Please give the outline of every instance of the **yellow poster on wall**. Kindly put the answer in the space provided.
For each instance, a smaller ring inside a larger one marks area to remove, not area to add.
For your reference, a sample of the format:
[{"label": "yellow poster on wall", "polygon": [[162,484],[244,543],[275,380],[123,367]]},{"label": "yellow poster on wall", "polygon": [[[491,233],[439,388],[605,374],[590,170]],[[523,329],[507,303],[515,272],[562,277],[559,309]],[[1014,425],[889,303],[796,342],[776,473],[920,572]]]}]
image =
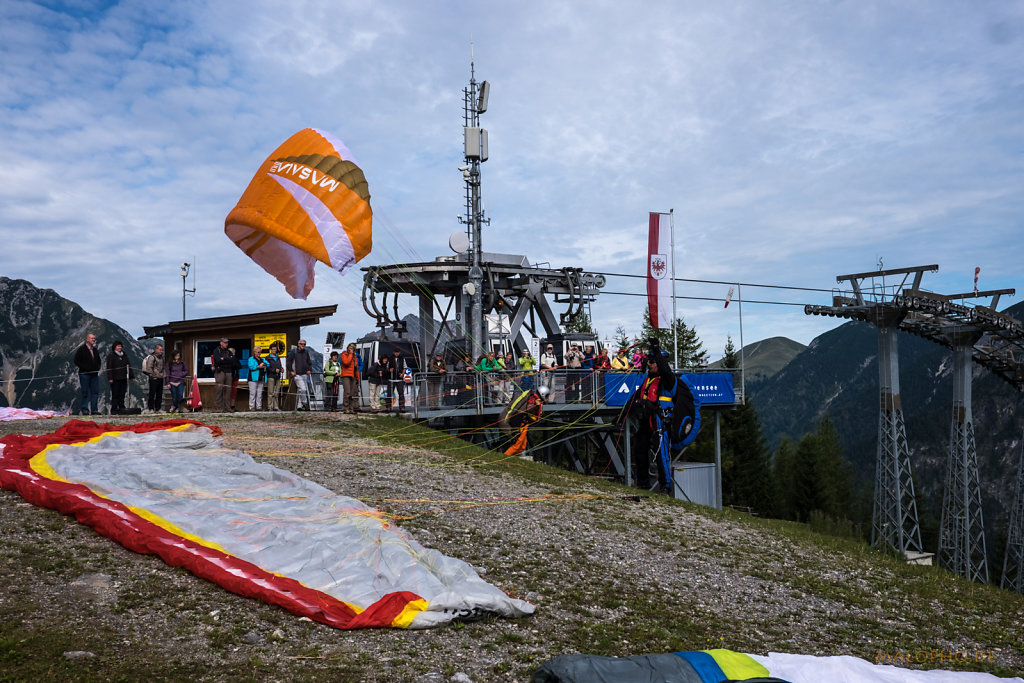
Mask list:
[{"label": "yellow poster on wall", "polygon": [[[253,334],[254,345],[261,347],[261,356],[265,356],[269,353],[268,349],[273,342],[277,342],[279,349],[278,354],[282,359],[282,364],[287,354],[286,334],[282,332],[280,333],[269,333]],[[286,373],[281,382],[282,387],[288,385],[289,381]]]}]

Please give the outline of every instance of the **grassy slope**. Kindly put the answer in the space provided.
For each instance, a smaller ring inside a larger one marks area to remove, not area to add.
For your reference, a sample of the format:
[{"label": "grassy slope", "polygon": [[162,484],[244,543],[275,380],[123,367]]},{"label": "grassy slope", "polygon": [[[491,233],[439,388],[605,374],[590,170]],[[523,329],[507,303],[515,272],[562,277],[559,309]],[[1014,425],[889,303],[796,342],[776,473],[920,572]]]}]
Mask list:
[{"label": "grassy slope", "polygon": [[[25,505],[15,494],[3,492],[0,504],[0,679],[137,680],[311,678],[328,674],[340,680],[399,680],[435,670],[448,675],[481,662],[473,680],[524,680],[540,661],[559,653],[579,651],[616,656],[718,646],[751,652],[783,651],[875,657],[880,653],[987,652],[982,662],[924,662],[924,668],[961,668],[1017,676],[1024,667],[1024,597],[970,583],[937,569],[910,566],[852,541],[817,535],[801,525],[700,508],[656,496],[630,502],[619,485],[490,454],[433,431],[381,418],[328,423],[307,416],[255,422],[235,417],[219,420],[229,443],[339,490],[351,486],[364,499],[397,516],[414,536],[434,539],[433,547],[489,569],[485,579],[537,600],[539,612],[529,620],[490,620],[419,633],[388,630],[345,633],[298,620],[279,609],[234,596],[153,558],[131,554],[63,515]],[[531,491],[554,497],[588,492],[591,497],[560,506],[444,508],[438,501],[425,508],[409,501],[417,489],[461,499],[479,491]],[[90,600],[67,590],[76,576],[101,571],[114,576],[113,598]],[[338,473],[328,456],[343,451],[350,444],[364,444]],[[5,431],[51,431],[53,421],[0,426]],[[248,647],[240,641],[245,633],[271,633],[258,646]],[[90,650],[96,658],[68,661],[64,651]],[[283,459],[268,443],[305,456]]]}]

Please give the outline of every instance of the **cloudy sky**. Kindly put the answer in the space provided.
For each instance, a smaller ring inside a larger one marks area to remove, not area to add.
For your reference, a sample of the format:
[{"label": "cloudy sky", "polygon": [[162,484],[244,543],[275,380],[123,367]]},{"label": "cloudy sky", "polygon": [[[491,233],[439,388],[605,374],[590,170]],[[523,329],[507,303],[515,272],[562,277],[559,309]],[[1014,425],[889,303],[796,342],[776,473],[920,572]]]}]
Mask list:
[{"label": "cloudy sky", "polygon": [[[223,235],[224,220],[262,161],[290,134],[304,127],[325,128],[346,142],[368,176],[374,211],[374,250],[360,265],[430,260],[450,253],[447,243],[464,208],[462,176],[462,91],[469,79],[472,44],[477,78],[492,83],[489,110],[481,117],[491,145],[482,178],[486,209],[485,250],[526,254],[532,261],[613,273],[645,273],[647,212],[675,210],[677,277],[829,290],[839,274],[936,263],[941,269],[923,282],[935,292],[972,290],[974,266],[981,266],[981,289],[1018,287],[1024,248],[1024,1],[943,0],[796,2],[487,2],[209,1],[1,1],[0,6],[0,188],[0,274],[51,289],[140,336],[143,326],[181,319],[181,262],[195,262],[197,295],[188,299],[188,318],[337,303],[340,313],[306,334],[317,347],[328,329],[360,334],[373,326],[360,304],[361,272],[340,277],[324,268],[307,303],[297,302]],[[742,287],[744,342],[781,334],[805,343],[837,322],[804,315],[802,307],[752,302],[828,303],[829,292],[748,287]],[[680,298],[679,311],[717,358],[728,334],[740,339],[736,304]],[[639,330],[643,298],[605,294],[591,311],[600,334]],[[679,296],[723,298],[729,286],[680,282]],[[610,277],[608,291],[641,292],[642,280]]]}]

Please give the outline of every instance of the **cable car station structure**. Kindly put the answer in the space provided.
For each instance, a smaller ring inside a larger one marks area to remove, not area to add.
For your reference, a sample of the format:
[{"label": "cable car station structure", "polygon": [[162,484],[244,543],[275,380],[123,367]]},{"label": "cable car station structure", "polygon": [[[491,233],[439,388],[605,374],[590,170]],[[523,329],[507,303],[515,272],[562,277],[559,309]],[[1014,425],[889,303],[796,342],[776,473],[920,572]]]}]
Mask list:
[{"label": "cable car station structure", "polygon": [[[490,223],[482,208],[480,166],[488,157],[488,132],[480,127],[480,115],[486,111],[490,87],[486,81],[478,83],[471,68],[471,80],[464,92],[464,165],[460,167],[465,183],[465,214],[458,219],[467,229],[453,234],[449,242],[454,254],[423,262],[363,267],[362,305],[384,338],[411,334],[399,313],[399,295],[415,297],[418,303],[420,368],[438,351],[443,328],[454,330],[462,345],[461,352],[473,359],[497,347],[519,352],[531,348],[534,339],[563,338],[565,326],[592,303],[606,284],[605,277],[575,266],[558,268],[530,262],[526,256],[482,251],[482,226]],[[623,406],[607,394],[604,373],[555,370],[555,391],[544,409],[540,454],[551,464],[556,452],[568,456],[570,467],[581,473],[617,477],[631,484],[629,434],[618,438],[615,424]],[[496,399],[478,373],[467,372],[462,383],[468,391],[456,401],[448,401],[455,389],[426,374],[414,378],[412,416],[455,431],[491,448],[502,441],[495,426],[505,406],[505,400]],[[734,391],[729,377],[730,394],[720,402],[704,397],[704,407],[727,409],[742,401],[741,391]],[[489,319],[502,321],[499,330],[488,329]],[[459,380],[458,373],[449,373],[448,381]],[[717,370],[708,377],[729,375]]]},{"label": "cable car station structure", "polygon": [[[806,305],[804,313],[870,322],[878,328],[880,412],[872,527],[872,545],[889,547],[912,558],[923,556],[899,381],[897,331],[909,332],[952,350],[954,388],[950,439],[937,556],[940,565],[975,582],[989,581],[972,408],[971,381],[975,364],[982,366],[1020,391],[1024,388],[1024,327],[1021,322],[996,310],[1001,295],[1014,295],[1015,290],[1007,289],[944,295],[922,290],[923,274],[939,270],[937,264],[837,276],[837,282],[851,286],[853,296],[836,294],[831,306]],[[1024,554],[1024,520],[1021,484],[1018,480],[1005,563],[1003,587],[1022,592],[1021,577]],[[989,299],[986,304],[966,305],[968,299]]]}]

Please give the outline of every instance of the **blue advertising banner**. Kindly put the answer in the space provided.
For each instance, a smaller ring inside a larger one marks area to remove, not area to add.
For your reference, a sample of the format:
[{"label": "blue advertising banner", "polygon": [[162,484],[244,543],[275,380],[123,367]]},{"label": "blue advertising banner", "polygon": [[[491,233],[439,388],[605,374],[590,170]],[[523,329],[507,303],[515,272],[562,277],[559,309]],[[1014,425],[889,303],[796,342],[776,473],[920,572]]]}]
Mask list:
[{"label": "blue advertising banner", "polygon": [[[681,375],[690,386],[695,396],[704,404],[735,404],[735,394],[732,373],[689,373]],[[605,373],[605,404],[611,406],[623,406],[637,389],[646,375],[642,373]]]}]

